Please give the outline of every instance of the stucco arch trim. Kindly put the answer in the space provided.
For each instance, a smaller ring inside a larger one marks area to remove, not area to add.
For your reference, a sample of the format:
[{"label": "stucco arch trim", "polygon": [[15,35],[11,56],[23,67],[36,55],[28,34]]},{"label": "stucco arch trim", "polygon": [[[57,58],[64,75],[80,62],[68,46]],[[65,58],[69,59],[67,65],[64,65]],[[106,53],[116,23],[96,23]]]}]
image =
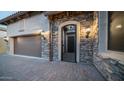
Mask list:
[{"label": "stucco arch trim", "polygon": [[77,29],[76,27],[77,34],[76,32],[76,61],[79,62],[80,60],[80,22],[76,21],[68,21],[61,23],[59,26],[58,39],[58,58],[60,62],[61,60],[61,28],[66,25],[72,24],[76,25]]}]

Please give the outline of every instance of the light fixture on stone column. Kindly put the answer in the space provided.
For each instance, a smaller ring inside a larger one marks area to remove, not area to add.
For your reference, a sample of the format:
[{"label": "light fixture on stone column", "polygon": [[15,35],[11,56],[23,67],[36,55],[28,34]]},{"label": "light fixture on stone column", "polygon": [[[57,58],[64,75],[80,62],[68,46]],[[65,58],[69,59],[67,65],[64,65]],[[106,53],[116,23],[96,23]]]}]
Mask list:
[{"label": "light fixture on stone column", "polygon": [[90,28],[86,28],[86,38],[89,38],[89,33],[90,35],[91,29]]},{"label": "light fixture on stone column", "polygon": [[46,39],[44,35],[43,36],[44,31],[42,29],[41,34],[41,38],[43,38],[45,40]]},{"label": "light fixture on stone column", "polygon": [[9,41],[9,37],[5,36],[3,39],[7,42]]}]

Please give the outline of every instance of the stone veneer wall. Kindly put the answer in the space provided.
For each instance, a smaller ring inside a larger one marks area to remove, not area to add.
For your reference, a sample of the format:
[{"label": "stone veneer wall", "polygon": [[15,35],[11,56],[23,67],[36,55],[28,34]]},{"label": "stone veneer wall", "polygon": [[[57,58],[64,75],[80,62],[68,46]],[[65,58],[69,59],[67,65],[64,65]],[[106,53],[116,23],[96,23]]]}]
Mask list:
[{"label": "stone veneer wall", "polygon": [[[96,38],[94,40],[94,47],[93,51],[94,55],[93,54],[94,58],[93,56],[94,60],[94,64],[96,67],[102,74],[106,79],[107,80],[124,80],[124,62],[122,62],[122,61],[107,57],[104,55],[100,55],[99,51],[98,50],[98,43],[99,43],[98,39],[100,36],[98,38],[98,34],[97,32],[103,31],[107,30],[107,28],[106,23],[107,25],[106,19],[107,15],[106,17],[107,12],[104,11],[100,12],[102,16],[99,17],[99,24],[97,20],[96,22],[97,23],[93,25],[96,25],[96,36],[95,34]],[[98,30],[100,31],[98,31],[97,27],[98,29],[98,23],[100,27],[101,26],[102,27]],[[98,19],[98,13],[95,14],[97,19]]]},{"label": "stone veneer wall", "polygon": [[49,38],[50,32],[48,31],[44,32],[42,32],[41,35],[41,57],[45,59],[48,59],[49,60],[50,55],[49,51],[50,52],[49,48],[50,44],[50,39]]},{"label": "stone veneer wall", "polygon": [[107,59],[105,56],[97,55],[95,55],[94,58],[94,63],[97,68],[102,74],[106,79],[107,80],[124,80],[124,64],[121,63],[124,63],[124,62],[111,58],[108,57]]},{"label": "stone veneer wall", "polygon": [[58,61],[58,23],[56,22],[52,22],[51,26],[52,24],[52,30],[51,37],[52,35],[51,44],[51,56],[53,57],[51,57],[53,61]]},{"label": "stone veneer wall", "polygon": [[58,28],[61,23],[68,21],[76,21],[80,22],[81,26],[80,24],[80,62],[87,63],[92,63],[93,61],[93,43],[94,45],[93,41],[94,42],[93,38],[95,38],[91,36],[93,35],[91,34],[89,38],[85,38],[86,32],[85,32],[87,28],[90,28],[92,33],[93,30],[92,31],[93,27],[93,16],[94,12],[83,12],[82,14],[74,16],[65,16],[65,15],[52,21],[52,41],[51,39],[52,43],[52,47],[51,45],[52,49],[51,48],[52,52],[52,56],[53,60],[58,60]]}]

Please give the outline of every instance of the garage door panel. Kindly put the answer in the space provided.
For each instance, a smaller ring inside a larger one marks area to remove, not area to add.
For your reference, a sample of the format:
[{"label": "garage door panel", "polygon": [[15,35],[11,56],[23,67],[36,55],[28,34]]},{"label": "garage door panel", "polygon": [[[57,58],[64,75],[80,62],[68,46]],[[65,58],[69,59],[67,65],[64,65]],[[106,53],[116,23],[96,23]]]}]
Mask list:
[{"label": "garage door panel", "polygon": [[41,49],[41,39],[40,35],[36,35],[38,36],[26,36],[16,37],[14,41],[15,45],[14,43],[15,47],[14,45],[15,49],[14,52],[15,50],[15,54],[22,55],[31,56],[40,57],[41,55],[41,51],[40,53]]}]

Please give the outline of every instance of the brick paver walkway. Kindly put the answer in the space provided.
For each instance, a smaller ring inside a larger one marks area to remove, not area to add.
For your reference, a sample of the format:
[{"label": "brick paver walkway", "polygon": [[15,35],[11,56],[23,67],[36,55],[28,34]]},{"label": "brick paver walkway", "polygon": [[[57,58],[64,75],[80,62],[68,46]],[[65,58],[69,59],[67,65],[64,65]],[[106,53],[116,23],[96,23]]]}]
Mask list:
[{"label": "brick paver walkway", "polygon": [[29,58],[21,57],[6,55],[1,55],[0,58],[0,80],[5,80],[5,81],[9,80],[13,80],[13,81],[17,80],[26,81],[24,80],[28,81],[33,80],[33,81],[38,80],[50,80],[65,81],[63,80],[70,81],[74,81],[79,80],[77,81],[92,80],[98,80],[100,81],[105,79],[101,76],[101,75],[96,69],[93,65],[84,64],[80,64],[64,62],[49,62],[45,60],[41,59]]}]

